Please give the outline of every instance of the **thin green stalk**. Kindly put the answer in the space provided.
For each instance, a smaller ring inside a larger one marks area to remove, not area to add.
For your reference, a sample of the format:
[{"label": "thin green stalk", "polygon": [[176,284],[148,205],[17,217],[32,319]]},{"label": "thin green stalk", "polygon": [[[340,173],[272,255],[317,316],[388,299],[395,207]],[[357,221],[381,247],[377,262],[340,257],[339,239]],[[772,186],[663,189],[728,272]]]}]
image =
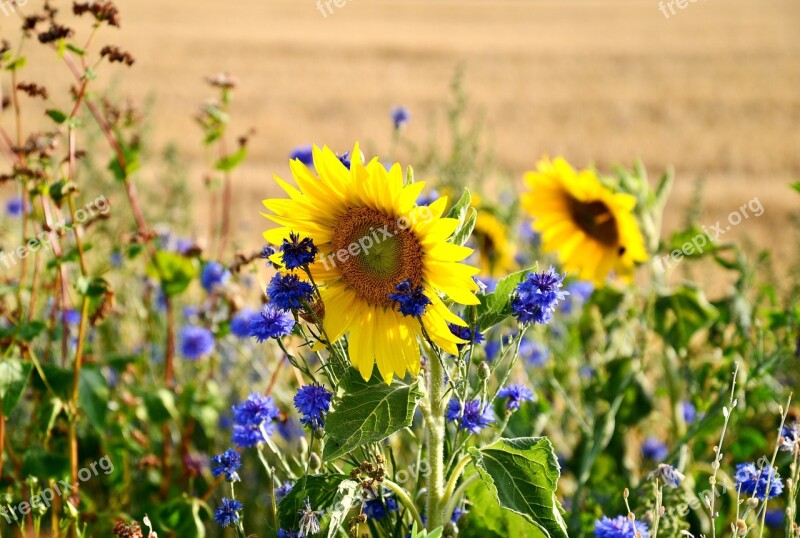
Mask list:
[{"label": "thin green stalk", "polygon": [[396,497],[407,509],[417,524],[418,529],[422,529],[424,526],[418,511],[414,503],[408,495],[408,494],[402,487],[390,480],[384,478],[383,485],[392,491]]}]

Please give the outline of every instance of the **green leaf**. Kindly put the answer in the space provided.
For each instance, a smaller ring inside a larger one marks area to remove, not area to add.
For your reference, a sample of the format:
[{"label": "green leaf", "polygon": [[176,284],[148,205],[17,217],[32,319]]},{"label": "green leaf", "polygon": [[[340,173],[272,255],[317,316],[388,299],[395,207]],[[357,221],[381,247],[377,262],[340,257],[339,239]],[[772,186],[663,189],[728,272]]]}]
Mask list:
[{"label": "green leaf", "polygon": [[512,312],[511,306],[512,300],[512,296],[516,288],[525,278],[530,273],[538,270],[538,264],[532,268],[516,272],[500,280],[497,285],[493,293],[485,295],[479,297],[481,302],[478,308],[478,325],[479,329],[484,330],[505,320]]},{"label": "green leaf", "polygon": [[68,117],[66,113],[60,110],[56,109],[47,109],[46,113],[52,120],[58,124],[64,123]]},{"label": "green leaf", "polygon": [[27,385],[30,374],[33,367],[32,363],[23,361],[19,359],[8,359],[0,362],[0,401],[2,401],[2,407],[4,416],[8,417],[16,407]]},{"label": "green leaf", "polygon": [[80,371],[79,384],[79,400],[80,408],[86,415],[91,423],[99,433],[105,432],[105,422],[108,405],[109,392],[107,383],[103,375],[97,368],[85,367]]},{"label": "green leaf", "polygon": [[477,213],[476,209],[470,207],[467,216],[462,224],[458,227],[449,240],[449,242],[455,244],[464,246],[469,239],[475,227],[477,219]]},{"label": "green leaf", "polygon": [[800,182],[796,182],[790,185],[790,186],[799,193],[800,193]]},{"label": "green leaf", "polygon": [[27,58],[23,56],[19,56],[11,61],[8,65],[5,66],[5,69],[9,71],[16,71],[22,69],[27,63]]},{"label": "green leaf", "polygon": [[67,43],[66,46],[67,49],[80,56],[84,56],[85,55],[85,51],[76,45],[75,45],[71,43]]},{"label": "green leaf", "polygon": [[218,160],[215,165],[215,169],[221,171],[228,172],[236,168],[243,162],[247,155],[247,148],[244,146],[234,153],[227,155]]},{"label": "green leaf", "polygon": [[132,173],[140,168],[139,155],[139,148],[125,145],[124,144],[121,148],[122,157],[123,155],[125,162],[124,170],[115,154],[109,162],[108,168],[114,175],[117,180],[121,181],[125,181]]},{"label": "green leaf", "polygon": [[472,446],[469,451],[480,476],[502,507],[524,517],[531,523],[537,526],[548,536],[554,538],[568,538],[565,522],[561,514],[561,509],[555,494],[560,473],[560,469],[552,445],[546,437],[532,438],[502,439],[480,450]]},{"label": "green leaf", "polygon": [[199,271],[196,261],[176,253],[165,251],[158,251],[148,265],[146,271],[148,276],[159,279],[165,292],[169,296],[173,296],[178,295],[186,290]]},{"label": "green leaf", "polygon": [[718,316],[718,312],[708,301],[700,288],[685,284],[672,293],[660,295],[656,300],[655,307],[655,329],[670,346],[677,350],[686,349],[693,336],[701,330],[710,326]]},{"label": "green leaf", "polygon": [[86,277],[80,276],[77,281],[76,286],[77,291],[82,295],[91,298],[96,298],[101,297],[106,294],[110,287],[109,283],[104,279],[100,277]]},{"label": "green leaf", "polygon": [[350,511],[359,501],[358,493],[360,490],[360,486],[358,482],[351,480],[345,480],[339,484],[333,510],[331,510],[327,536],[329,538],[336,538],[339,534],[340,527],[345,523],[347,516]]},{"label": "green leaf", "polygon": [[443,527],[440,527],[434,530],[429,532],[425,529],[419,529],[418,530],[416,520],[413,524],[410,535],[410,538],[441,538],[443,531]]},{"label": "green leaf", "polygon": [[336,474],[328,474],[326,475],[307,475],[300,478],[285,497],[278,503],[278,515],[280,527],[286,530],[298,530],[300,517],[299,512],[305,509],[305,503],[307,498],[313,511],[324,511],[335,504],[340,484],[350,478],[346,475]]},{"label": "green leaf", "polygon": [[466,495],[473,507],[480,507],[479,511],[474,509],[468,511],[459,522],[459,538],[505,538],[514,537],[537,538],[547,538],[546,534],[538,527],[530,522],[525,518],[511,511],[501,508],[495,495],[483,481],[479,480],[473,482],[467,487]]},{"label": "green leaf", "polygon": [[150,391],[146,391],[143,395],[143,401],[148,414],[149,419],[155,424],[160,424],[172,418],[177,418],[179,415],[175,402],[174,394],[166,389],[162,388],[154,392]]},{"label": "green leaf", "polygon": [[42,447],[36,447],[27,450],[23,456],[22,469],[22,476],[35,476],[45,483],[51,478],[62,479],[70,476],[70,464],[67,455],[45,451]]},{"label": "green leaf", "polygon": [[204,538],[206,534],[205,526],[201,517],[201,510],[210,513],[208,506],[200,499],[185,497],[169,502],[159,511],[158,518],[158,522],[166,529],[170,531],[174,531],[175,535],[185,538]]},{"label": "green leaf", "polygon": [[327,439],[324,449],[324,459],[330,461],[343,455],[364,444],[379,442],[401,429],[410,426],[413,418],[417,399],[421,394],[416,384],[408,385],[395,380],[388,386],[377,374],[368,382],[363,380],[359,372],[351,367],[340,385],[333,411],[328,414],[325,427]]}]

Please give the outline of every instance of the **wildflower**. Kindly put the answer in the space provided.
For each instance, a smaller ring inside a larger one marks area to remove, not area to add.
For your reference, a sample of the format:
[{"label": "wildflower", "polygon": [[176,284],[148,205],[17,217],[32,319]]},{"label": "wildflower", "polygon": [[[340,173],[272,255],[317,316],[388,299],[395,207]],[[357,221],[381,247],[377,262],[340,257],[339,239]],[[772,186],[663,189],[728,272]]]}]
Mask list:
[{"label": "wildflower", "polygon": [[25,208],[24,202],[22,197],[18,196],[13,197],[6,202],[6,212],[9,217],[16,218],[20,217],[23,213]]},{"label": "wildflower", "polygon": [[[783,485],[777,470],[767,463],[763,468],[758,469],[754,463],[742,463],[737,465],[734,478],[738,491],[751,496],[762,501],[778,496],[783,490]],[[766,489],[769,482],[769,490]]]},{"label": "wildflower", "polygon": [[231,334],[232,332],[236,337],[244,339],[250,336],[250,329],[251,321],[260,314],[249,308],[244,308],[236,313],[231,320],[230,325]]},{"label": "wildflower", "polygon": [[642,453],[644,457],[651,460],[660,462],[667,458],[669,454],[668,448],[664,443],[654,436],[648,436],[642,444]]},{"label": "wildflower", "polygon": [[452,523],[456,524],[462,516],[468,513],[469,512],[459,507],[454,508],[454,509],[450,519]]},{"label": "wildflower", "polygon": [[780,440],[781,443],[780,448],[781,451],[795,452],[800,445],[800,422],[795,421],[792,425],[784,425],[781,431]]},{"label": "wildflower", "polygon": [[785,526],[785,518],[786,512],[782,509],[767,509],[765,516],[765,522],[767,527],[779,529]]},{"label": "wildflower", "polygon": [[224,474],[227,481],[234,482],[241,480],[237,472],[242,466],[240,453],[235,450],[230,448],[221,454],[215,455],[211,460],[213,465],[212,470],[212,476],[218,477]]},{"label": "wildflower", "polygon": [[399,130],[401,128],[410,121],[410,112],[406,108],[401,106],[396,106],[391,111],[391,116],[395,129]]},{"label": "wildflower", "polygon": [[466,345],[474,340],[474,344],[479,344],[485,341],[484,335],[475,328],[474,330],[464,326],[457,325],[451,322],[448,326],[453,335],[465,341],[463,344],[457,344],[457,349],[460,351]]},{"label": "wildflower", "polygon": [[661,463],[654,471],[650,473],[649,478],[661,480],[666,485],[675,489],[685,477],[682,473],[670,465]]},{"label": "wildflower", "polygon": [[350,152],[345,152],[342,154],[337,154],[337,157],[340,162],[349,170],[351,167],[351,161],[352,163]]},{"label": "wildflower", "polygon": [[632,521],[625,516],[621,515],[611,519],[606,516],[595,522],[594,534],[596,538],[638,538],[639,534],[643,538],[648,538],[649,534],[649,529],[646,523],[642,521]]},{"label": "wildflower", "polygon": [[569,295],[568,299],[564,303],[561,310],[566,314],[570,314],[575,309],[579,308],[589,300],[594,290],[594,284],[589,281],[576,281],[567,285],[566,289]]},{"label": "wildflower", "polygon": [[222,501],[222,505],[217,508],[214,514],[214,518],[219,525],[226,527],[233,525],[239,522],[239,512],[244,508],[241,502],[235,499],[223,498]]},{"label": "wildflower", "polygon": [[266,396],[256,393],[252,393],[246,400],[237,405],[232,408],[234,420],[236,424],[243,425],[252,424],[259,425],[266,421],[271,421],[275,419],[279,416],[279,412],[271,396]]},{"label": "wildflower", "polygon": [[510,385],[499,391],[498,396],[507,399],[506,408],[509,411],[515,411],[519,409],[522,402],[534,400],[534,395],[530,388],[522,385]]},{"label": "wildflower", "polygon": [[420,285],[414,288],[410,280],[407,279],[396,286],[396,293],[389,294],[388,297],[397,303],[399,307],[399,311],[405,316],[420,317],[424,314],[428,305],[432,304],[430,300],[424,293],[424,287]]},{"label": "wildflower", "polygon": [[225,284],[230,278],[230,272],[223,266],[217,262],[211,261],[204,265],[200,278],[202,286],[206,291],[210,293],[216,288]]},{"label": "wildflower", "polygon": [[314,262],[318,250],[314,243],[310,238],[306,237],[301,240],[299,234],[295,233],[290,233],[288,240],[284,239],[281,248],[283,265],[287,269],[291,270],[305,266]]},{"label": "wildflower", "polygon": [[458,421],[460,429],[469,431],[474,434],[479,434],[480,431],[492,424],[496,419],[494,412],[490,406],[482,406],[481,401],[477,399],[465,403],[462,413],[461,403],[453,397],[449,402],[446,414],[447,421]]},{"label": "wildflower", "polygon": [[519,353],[520,357],[530,365],[536,367],[543,367],[547,364],[550,354],[549,350],[540,342],[527,338],[523,338],[522,342],[520,342]]},{"label": "wildflower", "polygon": [[683,417],[686,424],[691,424],[695,421],[697,412],[695,406],[689,401],[683,401],[681,405],[682,409]]},{"label": "wildflower", "polygon": [[320,385],[307,385],[300,388],[294,398],[294,404],[298,411],[303,415],[300,420],[302,424],[308,425],[315,430],[324,426],[324,419],[325,415],[329,410],[333,394],[324,387]]},{"label": "wildflower", "polygon": [[500,342],[496,340],[486,342],[484,346],[485,357],[487,361],[492,362],[497,356],[501,348]]},{"label": "wildflower", "polygon": [[300,538],[299,532],[295,531],[288,531],[283,529],[279,529],[278,532],[278,538]]},{"label": "wildflower", "polygon": [[[401,167],[397,163],[387,170],[376,158],[365,165],[358,145],[351,152],[351,170],[347,170],[330,148],[314,149],[315,168],[321,173],[311,182],[313,172],[296,161],[291,164],[298,188],[279,181],[290,199],[265,200],[264,204],[272,214],[266,215],[280,225],[264,234],[270,243],[281,243],[293,232],[312,238],[318,248],[331,255],[316,261],[309,269],[325,281],[318,292],[326,310],[322,325],[332,343],[347,336],[350,345],[350,360],[365,379],[371,379],[378,355],[377,367],[384,381],[390,383],[394,376],[418,375],[421,363],[419,340],[424,329],[437,346],[452,354],[458,354],[457,346],[464,341],[442,329],[448,321],[463,325],[445,306],[443,299],[467,305],[480,303],[474,293],[478,288],[472,279],[476,271],[460,262],[471,254],[471,249],[446,242],[453,232],[452,223],[441,219],[447,201],[443,197],[433,203],[428,212],[432,218],[414,219],[420,212],[414,201],[418,197],[421,183],[405,184]],[[390,294],[395,293],[397,284],[407,279],[422,288],[432,303],[420,319],[399,315]],[[299,308],[303,303],[296,300],[296,283],[291,283],[291,294],[288,298],[277,293],[286,287],[270,284],[270,299],[281,309]],[[344,252],[354,245],[366,245],[369,239],[373,248],[363,248],[343,259],[332,254]]]},{"label": "wildflower", "polygon": [[301,515],[299,536],[302,538],[311,535],[316,534],[320,532],[320,524],[317,518],[318,512],[313,511],[310,505],[310,499],[307,498],[305,502],[305,509],[298,511]]},{"label": "wildflower", "polygon": [[286,417],[286,420],[279,420],[277,423],[277,429],[279,434],[288,441],[305,436],[305,432],[301,424],[296,419]]},{"label": "wildflower", "polygon": [[428,206],[435,201],[440,197],[439,193],[434,188],[426,193],[420,194],[415,203],[419,206]]},{"label": "wildflower", "polygon": [[264,245],[261,252],[260,257],[265,260],[267,260],[267,267],[272,267],[272,262],[270,261],[270,257],[275,254],[276,251],[274,247],[270,245]]},{"label": "wildflower", "polygon": [[512,313],[522,323],[536,323],[545,324],[549,322],[559,301],[564,299],[568,292],[560,291],[564,276],[557,274],[552,267],[547,271],[540,273],[529,273],[524,280],[516,287],[512,301]]},{"label": "wildflower", "polygon": [[260,313],[250,318],[248,335],[254,338],[260,343],[273,338],[279,338],[283,336],[291,334],[296,323],[293,317],[287,313],[272,307],[271,305],[265,305]]},{"label": "wildflower", "polygon": [[74,309],[67,309],[64,315],[66,322],[69,326],[78,326],[81,321],[81,313]]},{"label": "wildflower", "polygon": [[275,502],[278,503],[285,497],[290,493],[294,485],[294,481],[287,481],[289,480],[283,482],[275,489],[274,494],[275,498]]},{"label": "wildflower", "polygon": [[293,274],[285,274],[277,273],[271,280],[267,288],[267,294],[271,302],[276,308],[286,311],[303,308],[303,302],[311,302],[314,288],[307,282],[301,281],[297,275]]},{"label": "wildflower", "polygon": [[310,143],[305,145],[295,147],[290,154],[290,160],[298,160],[307,166],[313,166],[313,147]]},{"label": "wildflower", "polygon": [[214,350],[215,342],[213,333],[205,327],[193,325],[189,325],[184,327],[180,334],[179,341],[180,350],[186,359],[193,360],[197,360],[211,354]]},{"label": "wildflower", "polygon": [[614,192],[604,185],[596,173],[591,170],[575,171],[562,157],[552,161],[544,160],[539,163],[537,171],[526,174],[525,180],[532,192],[522,196],[522,205],[533,219],[533,227],[542,234],[544,252],[556,252],[564,269],[571,273],[576,273],[580,279],[591,281],[600,286],[612,271],[630,281],[635,265],[648,259],[643,237],[633,211],[636,204],[635,198],[629,194]]},{"label": "wildflower", "polygon": [[252,424],[242,425],[237,424],[233,426],[231,441],[232,443],[241,448],[251,448],[266,441],[259,425]]},{"label": "wildflower", "polygon": [[387,516],[389,512],[394,512],[398,511],[398,505],[394,498],[390,496],[378,497],[364,502],[363,513],[367,515],[370,518],[376,520],[382,520]]}]

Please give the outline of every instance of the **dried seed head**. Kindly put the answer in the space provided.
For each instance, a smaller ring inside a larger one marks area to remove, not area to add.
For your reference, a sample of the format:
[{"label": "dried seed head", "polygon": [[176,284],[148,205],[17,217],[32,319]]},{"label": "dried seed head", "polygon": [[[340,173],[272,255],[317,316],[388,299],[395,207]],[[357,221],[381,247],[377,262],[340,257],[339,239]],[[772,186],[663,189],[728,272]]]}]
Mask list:
[{"label": "dried seed head", "polygon": [[47,31],[38,34],[38,40],[43,44],[51,43],[71,36],[75,33],[71,28],[58,24],[52,23],[50,27]]},{"label": "dried seed head", "polygon": [[80,16],[86,13],[91,13],[98,22],[105,22],[112,26],[120,27],[120,17],[119,12],[115,5],[109,1],[95,1],[93,2],[73,2],[73,14]]},{"label": "dried seed head", "polygon": [[44,100],[48,100],[48,93],[46,88],[35,83],[29,83],[21,82],[17,84],[17,89],[25,93],[31,97],[40,97]]},{"label": "dried seed head", "polygon": [[100,53],[101,57],[107,57],[110,63],[123,63],[128,66],[132,66],[135,62],[135,58],[129,53],[122,50],[118,47],[111,45],[107,45],[102,48]]}]

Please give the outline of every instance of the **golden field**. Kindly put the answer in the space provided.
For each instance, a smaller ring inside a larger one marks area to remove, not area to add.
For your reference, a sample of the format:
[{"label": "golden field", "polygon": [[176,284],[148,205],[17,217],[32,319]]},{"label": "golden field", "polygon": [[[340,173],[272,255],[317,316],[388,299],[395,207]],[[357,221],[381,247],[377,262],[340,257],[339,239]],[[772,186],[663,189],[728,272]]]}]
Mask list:
[{"label": "golden field", "polygon": [[[102,68],[100,84],[116,84],[118,95],[153,96],[153,142],[176,141],[193,163],[189,176],[201,192],[204,157],[193,116],[199,104],[215,92],[202,81],[206,75],[227,71],[238,76],[234,132],[257,128],[248,164],[236,173],[235,212],[241,245],[258,246],[262,221],[259,201],[274,189],[270,174],[287,175],[286,157],[293,146],[308,142],[325,143],[342,152],[359,139],[369,154],[388,150],[390,142],[389,108],[397,103],[408,106],[414,117],[403,135],[419,144],[428,143],[432,132],[442,133],[443,111],[456,67],[462,64],[473,111],[485,118],[485,143],[494,154],[500,177],[521,182],[521,175],[544,154],[563,155],[577,165],[596,163],[601,169],[642,158],[653,176],[672,164],[678,172],[667,224],[679,223],[696,181],[706,179],[703,223],[712,224],[757,195],[765,209],[763,216],[742,222],[729,236],[747,236],[782,254],[790,254],[789,214],[799,203],[785,184],[800,179],[800,26],[800,3],[795,0],[700,0],[666,19],[655,0],[350,0],[324,18],[313,0],[120,0],[122,31],[104,29],[98,41],[122,45],[138,59],[132,70]],[[24,76],[49,85],[53,94],[68,80],[63,65],[36,60],[54,52],[31,49],[32,61]],[[16,19],[0,16],[2,36],[14,37]]]}]

